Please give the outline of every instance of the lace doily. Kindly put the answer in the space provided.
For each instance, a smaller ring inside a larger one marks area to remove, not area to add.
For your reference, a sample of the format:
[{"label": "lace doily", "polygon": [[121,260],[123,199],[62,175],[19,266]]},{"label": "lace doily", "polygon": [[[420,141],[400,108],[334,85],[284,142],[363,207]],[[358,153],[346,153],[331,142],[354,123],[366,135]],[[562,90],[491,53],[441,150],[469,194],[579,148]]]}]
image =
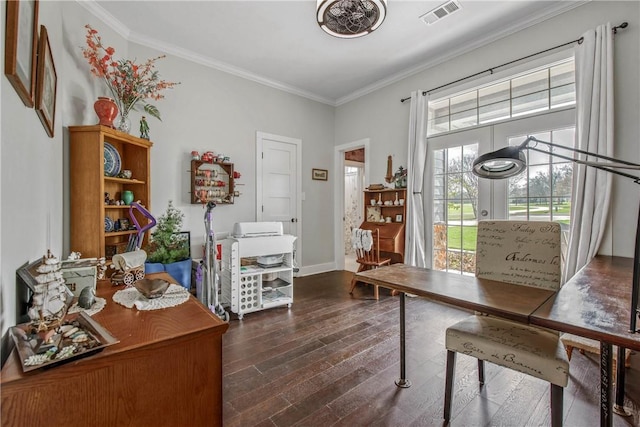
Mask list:
[{"label": "lace doily", "polygon": [[76,302],[69,308],[68,313],[76,313],[84,311],[87,315],[92,316],[97,313],[101,311],[106,305],[106,299],[98,297],[95,297],[95,301],[89,309],[82,308]]},{"label": "lace doily", "polygon": [[134,286],[117,291],[113,296],[113,301],[129,308],[135,307],[139,310],[154,310],[177,306],[187,301],[191,294],[182,286],[174,284],[170,284],[166,292],[162,297],[153,299],[148,299],[141,294]]}]

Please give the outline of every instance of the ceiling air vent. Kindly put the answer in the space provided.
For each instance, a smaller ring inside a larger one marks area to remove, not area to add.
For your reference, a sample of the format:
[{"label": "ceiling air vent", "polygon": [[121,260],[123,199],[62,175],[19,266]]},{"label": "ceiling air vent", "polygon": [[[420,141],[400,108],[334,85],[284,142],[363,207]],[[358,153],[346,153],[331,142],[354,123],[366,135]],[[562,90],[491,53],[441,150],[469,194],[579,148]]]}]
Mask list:
[{"label": "ceiling air vent", "polygon": [[461,7],[459,1],[453,0],[443,4],[421,16],[420,15],[420,19],[427,24],[432,24],[453,13],[459,10]]}]

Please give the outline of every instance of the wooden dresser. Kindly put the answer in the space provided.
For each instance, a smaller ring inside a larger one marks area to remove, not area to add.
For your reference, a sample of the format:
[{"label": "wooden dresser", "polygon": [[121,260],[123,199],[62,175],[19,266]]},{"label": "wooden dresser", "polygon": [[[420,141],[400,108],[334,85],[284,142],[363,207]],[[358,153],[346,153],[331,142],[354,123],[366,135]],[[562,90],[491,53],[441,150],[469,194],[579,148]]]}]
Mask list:
[{"label": "wooden dresser", "polygon": [[[125,426],[222,426],[222,336],[229,327],[192,296],[187,302],[178,306],[159,310],[141,311],[126,308],[112,301],[112,296],[121,286],[114,287],[106,280],[98,283],[98,296],[107,299],[107,307],[92,317],[121,342],[104,349],[100,353],[55,367],[23,373],[15,348],[1,371],[1,417],[3,426]],[[164,272],[146,276],[170,279]]]}]

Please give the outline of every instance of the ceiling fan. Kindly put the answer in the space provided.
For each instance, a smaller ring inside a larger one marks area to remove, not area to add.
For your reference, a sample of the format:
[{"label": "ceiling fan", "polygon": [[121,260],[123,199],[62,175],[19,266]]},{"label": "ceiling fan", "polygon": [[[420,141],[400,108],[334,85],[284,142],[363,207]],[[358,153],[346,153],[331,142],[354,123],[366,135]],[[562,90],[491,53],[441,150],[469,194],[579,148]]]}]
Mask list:
[{"label": "ceiling fan", "polygon": [[343,38],[353,38],[362,36],[368,34],[378,28],[385,18],[386,14],[386,6],[387,0],[317,0],[317,22],[324,31],[333,36]]}]

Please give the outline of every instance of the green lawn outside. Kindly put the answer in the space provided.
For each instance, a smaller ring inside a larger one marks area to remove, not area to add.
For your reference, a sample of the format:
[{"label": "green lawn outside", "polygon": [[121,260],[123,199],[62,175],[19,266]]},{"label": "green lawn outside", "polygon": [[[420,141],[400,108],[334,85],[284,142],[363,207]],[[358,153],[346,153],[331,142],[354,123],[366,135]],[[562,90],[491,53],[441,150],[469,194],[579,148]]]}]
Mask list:
[{"label": "green lawn outside", "polygon": [[[448,226],[447,229],[448,247],[451,249],[460,249],[462,241],[462,249],[465,250],[475,251],[476,247],[477,230],[477,226]],[[462,239],[460,238],[462,233]]]},{"label": "green lawn outside", "polygon": [[[448,218],[451,220],[456,220],[461,219],[461,215],[463,220],[470,220],[475,219],[475,217],[471,203],[464,203],[461,210],[459,203],[449,203],[448,208]],[[565,203],[558,205],[554,205],[554,214],[570,214],[571,207],[570,203]],[[549,210],[548,205],[537,205],[533,204],[529,206],[532,211],[531,214],[548,214]],[[517,205],[509,204],[509,212],[520,211],[527,211],[527,205]]]},{"label": "green lawn outside", "polygon": [[[554,205],[554,214],[570,214],[571,207],[570,203],[566,203],[558,205]],[[538,206],[533,203],[530,207],[532,210],[531,215],[541,214],[548,214],[549,212],[548,205],[544,205]],[[524,205],[509,205],[509,212],[520,211],[526,211],[528,206]]]},{"label": "green lawn outside", "polygon": [[472,220],[476,218],[474,214],[472,205],[470,203],[466,203],[462,205],[462,209],[460,209],[461,204],[457,203],[449,203],[448,208],[448,220],[457,220],[461,219],[468,220]]}]

